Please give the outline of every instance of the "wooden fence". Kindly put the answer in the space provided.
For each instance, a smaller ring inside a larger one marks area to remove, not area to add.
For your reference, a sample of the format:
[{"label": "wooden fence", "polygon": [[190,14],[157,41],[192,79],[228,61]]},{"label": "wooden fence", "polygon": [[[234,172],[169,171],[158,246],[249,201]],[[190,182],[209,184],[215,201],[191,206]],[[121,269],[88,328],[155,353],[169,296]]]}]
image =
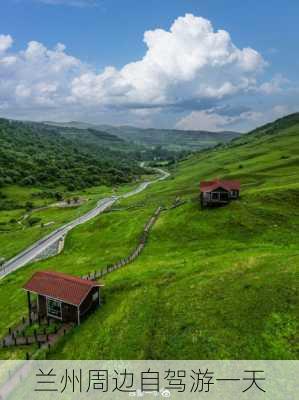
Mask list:
[{"label": "wooden fence", "polygon": [[147,223],[144,228],[138,244],[131,254],[127,257],[122,259],[114,264],[110,264],[98,271],[95,271],[84,276],[81,278],[88,280],[96,280],[101,278],[108,274],[125,266],[131,263],[140,255],[144,248],[147,242],[150,231],[153,226],[159,217],[160,213],[164,210],[161,206],[156,209],[153,215]]},{"label": "wooden fence", "polygon": [[[34,330],[33,335],[26,335],[25,330],[32,322],[28,319],[23,318],[22,323],[14,328],[10,328],[7,336],[0,340],[0,348],[19,346],[30,345],[34,343],[38,344],[38,349],[45,348],[48,350],[58,341],[61,336],[63,336],[73,328],[73,324],[63,324],[52,333],[47,333],[46,329],[41,334]],[[81,277],[87,280],[97,280],[112,272],[121,268],[133,262],[142,252],[146,245],[150,231],[156,222],[164,208],[160,206],[156,210],[150,219],[145,225],[138,244],[129,256],[122,259],[114,264],[110,264],[100,270]],[[168,208],[168,210],[178,207],[184,204],[186,202],[178,200],[177,198],[173,205]],[[32,320],[40,325],[40,322],[37,316]],[[30,355],[26,352],[26,358],[29,359]]]}]

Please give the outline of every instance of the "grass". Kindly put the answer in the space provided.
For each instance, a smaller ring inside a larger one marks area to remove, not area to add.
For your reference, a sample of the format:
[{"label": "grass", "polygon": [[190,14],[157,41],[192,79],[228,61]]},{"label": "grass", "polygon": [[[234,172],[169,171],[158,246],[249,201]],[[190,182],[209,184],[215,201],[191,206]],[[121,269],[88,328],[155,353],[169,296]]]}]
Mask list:
[{"label": "grass", "polygon": [[[104,290],[105,304],[78,328],[64,338],[47,357],[55,359],[298,359],[299,353],[298,276],[299,255],[298,244],[299,222],[299,139],[299,124],[294,124],[270,134],[264,129],[219,148],[200,153],[183,162],[168,181],[157,183],[138,195],[121,201],[122,210],[105,214],[74,230],[67,238],[65,250],[58,257],[31,265],[11,275],[0,282],[0,309],[3,317],[0,322],[0,334],[26,312],[25,296],[20,288],[35,270],[50,268],[78,275],[97,269],[126,255],[137,241],[144,224],[157,206],[161,204],[170,205],[178,195],[187,202],[180,207],[162,213],[152,232],[146,250],[135,263],[106,277]],[[199,180],[216,177],[239,178],[242,183],[241,199],[224,208],[200,210],[198,198]],[[14,354],[0,353],[1,358],[14,358]],[[137,204],[144,207],[124,209]]]},{"label": "grass", "polygon": [[[0,281],[0,299],[1,309],[6,308],[6,317],[0,321],[0,335],[3,335],[10,325],[12,327],[17,324],[22,316],[26,315],[27,305],[27,300],[24,291],[21,289],[24,283],[36,270],[45,269],[56,270],[77,275],[86,274],[105,267],[107,263],[111,263],[117,261],[121,258],[125,257],[137,242],[142,228],[142,223],[145,224],[149,218],[151,211],[146,209],[138,212],[129,210],[120,212],[116,211],[111,213],[104,214],[88,222],[75,230],[67,236],[65,251],[59,256],[30,265],[10,275],[6,278]],[[120,218],[125,212],[127,219]],[[123,246],[118,246],[120,242]]]},{"label": "grass", "polygon": [[[41,191],[37,189],[28,189],[16,186],[8,187],[0,190],[5,194],[9,200],[14,200],[24,206],[27,201],[32,202],[35,209],[29,213],[31,217],[35,217],[40,219],[39,223],[33,226],[29,226],[26,219],[23,222],[22,219],[28,212],[24,207],[8,211],[0,210],[0,258],[10,259],[21,251],[33,244],[36,241],[45,236],[60,226],[78,217],[93,208],[100,199],[115,194],[122,194],[136,187],[136,183],[131,183],[114,188],[110,188],[103,186],[90,188],[80,192],[73,193],[73,196],[79,196],[85,198],[83,204],[77,207],[66,208],[56,207],[52,207],[57,202],[52,200],[52,205],[50,208],[40,209],[39,208],[51,205],[50,199],[43,199],[32,197],[32,193]],[[41,226],[49,223],[52,223],[48,226]],[[16,223],[22,220],[22,224]]]},{"label": "grass", "polygon": [[23,332],[19,333],[18,337],[19,336],[22,336],[24,331],[25,336],[31,336],[35,335],[35,333],[38,335],[49,334],[53,334],[60,328],[61,324],[59,321],[50,321],[49,326],[46,322],[42,321],[40,325],[38,323],[34,323],[30,326],[26,327]]}]

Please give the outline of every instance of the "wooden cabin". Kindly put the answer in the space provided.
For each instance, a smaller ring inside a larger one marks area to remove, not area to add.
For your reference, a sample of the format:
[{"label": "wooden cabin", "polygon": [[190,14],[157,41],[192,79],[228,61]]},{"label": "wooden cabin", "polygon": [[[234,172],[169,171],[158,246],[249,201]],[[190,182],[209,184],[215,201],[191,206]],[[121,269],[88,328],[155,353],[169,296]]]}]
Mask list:
[{"label": "wooden cabin", "polygon": [[205,207],[211,207],[220,206],[228,204],[231,200],[235,200],[239,198],[240,192],[240,182],[236,180],[222,180],[216,179],[212,181],[202,181],[200,184],[200,199],[202,208]]},{"label": "wooden cabin", "polygon": [[29,318],[31,321],[32,309],[31,294],[37,295],[36,308],[37,315],[41,318],[45,317],[57,319],[63,322],[74,322],[79,325],[82,319],[97,308],[100,304],[100,286],[96,281],[91,281],[68,275],[56,272],[41,271],[35,273],[23,288],[27,291],[28,299],[28,304]]}]

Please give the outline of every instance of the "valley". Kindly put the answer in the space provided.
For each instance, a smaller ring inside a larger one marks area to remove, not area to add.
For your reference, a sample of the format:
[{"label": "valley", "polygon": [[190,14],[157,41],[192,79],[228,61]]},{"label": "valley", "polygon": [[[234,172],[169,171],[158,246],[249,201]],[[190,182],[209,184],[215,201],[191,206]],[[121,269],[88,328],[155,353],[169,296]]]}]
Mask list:
[{"label": "valley", "polygon": [[172,129],[139,128],[132,126],[121,126],[103,125],[91,124],[73,121],[73,122],[60,123],[46,122],[48,125],[58,127],[89,130],[104,132],[106,132],[128,143],[133,143],[138,146],[153,147],[160,146],[172,151],[180,151],[184,150],[193,151],[197,151],[227,142],[241,135],[239,134],[241,133],[229,131],[212,132],[206,131],[191,131]]},{"label": "valley", "polygon": [[[299,317],[298,271],[299,259],[298,245],[299,223],[299,140],[299,114],[294,114],[257,129],[230,142],[193,154],[170,168],[171,176],[163,182],[158,182],[132,197],[118,199],[116,210],[98,216],[71,231],[66,239],[64,251],[56,257],[28,265],[0,280],[1,336],[26,313],[26,297],[21,287],[36,270],[51,270],[81,276],[127,256],[137,243],[144,226],[157,207],[162,206],[169,208],[178,198],[182,202],[181,206],[163,212],[152,230],[145,250],[135,262],[107,276],[104,281],[104,302],[101,308],[87,320],[61,340],[56,347],[42,356],[53,359],[296,359],[299,355],[298,339]],[[200,210],[199,195],[199,181],[216,177],[241,180],[241,199],[221,208]],[[14,350],[0,349],[1,359],[24,358],[26,348]]]}]

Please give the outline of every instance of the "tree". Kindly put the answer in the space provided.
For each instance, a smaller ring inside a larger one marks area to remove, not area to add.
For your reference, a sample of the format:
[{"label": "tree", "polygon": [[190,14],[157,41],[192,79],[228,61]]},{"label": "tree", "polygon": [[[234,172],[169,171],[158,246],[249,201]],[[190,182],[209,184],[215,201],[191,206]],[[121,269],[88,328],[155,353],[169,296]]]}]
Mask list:
[{"label": "tree", "polygon": [[62,193],[58,192],[55,192],[54,196],[57,201],[62,201],[63,200],[63,196]]},{"label": "tree", "polygon": [[41,220],[41,218],[37,217],[31,217],[33,218],[29,218],[28,221],[29,226],[33,226],[40,222]]},{"label": "tree", "polygon": [[27,211],[31,211],[32,210],[34,206],[32,202],[28,201],[25,203],[25,207]]}]

